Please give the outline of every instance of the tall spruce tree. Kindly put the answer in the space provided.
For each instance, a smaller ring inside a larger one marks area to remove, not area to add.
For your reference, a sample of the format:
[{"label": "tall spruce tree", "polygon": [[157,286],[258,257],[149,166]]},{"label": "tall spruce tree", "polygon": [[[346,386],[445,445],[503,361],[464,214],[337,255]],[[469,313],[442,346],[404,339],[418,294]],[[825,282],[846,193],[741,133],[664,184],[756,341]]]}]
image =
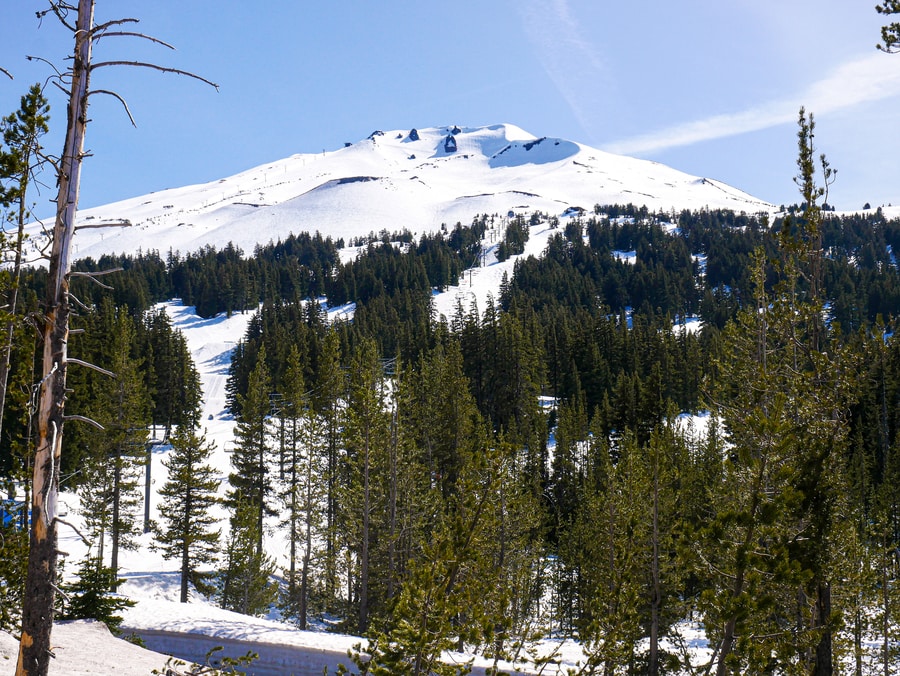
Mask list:
[{"label": "tall spruce tree", "polygon": [[187,603],[190,584],[200,593],[208,596],[215,590],[209,579],[214,575],[209,569],[217,561],[221,531],[215,528],[218,521],[209,509],[221,501],[216,494],[220,481],[217,477],[217,470],[208,464],[214,446],[196,433],[195,429],[180,426],[171,437],[172,450],[164,463],[168,471],[168,479],[159,492],[161,499],[159,510],[162,523],[156,526],[156,539],[165,559],[178,559],[180,563],[180,602]]},{"label": "tall spruce tree", "polygon": [[228,540],[226,548],[224,566],[219,572],[219,602],[222,608],[249,615],[259,615],[267,611],[277,598],[277,586],[272,579],[276,565],[258,545],[263,536],[259,533],[258,506],[251,503],[238,502],[233,505]]},{"label": "tall spruce tree", "polygon": [[145,349],[147,354],[147,378],[152,389],[154,405],[153,422],[165,426],[164,437],[173,427],[182,426],[194,428],[199,425],[202,395],[199,377],[183,334],[173,328],[171,320],[164,310],[148,312],[144,318]]},{"label": "tall spruce tree", "polygon": [[90,429],[86,434],[91,454],[82,468],[88,480],[79,488],[87,527],[98,540],[98,557],[103,564],[106,537],[110,540],[110,566],[114,576],[118,576],[118,556],[120,548],[135,547],[134,537],[141,532],[137,516],[142,497],[139,490],[140,475],[145,463],[149,421],[149,402],[139,370],[140,361],[133,353],[135,338],[134,322],[125,308],[115,308],[107,300],[101,307],[96,328],[105,338],[105,362],[115,376],[111,379],[99,373],[93,382],[94,392],[92,417],[104,426],[103,430]]},{"label": "tall spruce tree", "polygon": [[12,267],[3,271],[2,287],[6,295],[6,302],[0,317],[5,326],[0,352],[0,432],[2,428],[16,321],[16,316],[19,302],[19,289],[25,239],[25,227],[31,216],[27,201],[29,185],[42,163],[40,139],[48,132],[49,106],[40,86],[35,83],[21,99],[20,109],[6,117],[0,122],[3,144],[0,148],[0,208],[13,207],[8,214],[0,212],[3,217],[3,236],[5,240],[7,224],[15,227],[15,235],[12,241],[3,244],[12,249],[13,259]]},{"label": "tall spruce tree", "polygon": [[379,600],[372,594],[374,579],[369,576],[372,570],[374,544],[384,526],[385,482],[390,435],[390,415],[387,409],[387,386],[380,354],[374,341],[365,339],[358,350],[350,366],[350,385],[344,439],[348,472],[348,482],[343,499],[347,506],[345,528],[351,539],[348,543],[355,564],[347,573],[350,580],[355,580],[357,629],[361,634],[367,631],[372,609]]},{"label": "tall spruce tree", "polygon": [[266,350],[261,348],[257,356],[257,363],[250,375],[246,394],[237,396],[241,410],[235,430],[235,445],[231,459],[233,470],[229,477],[230,489],[228,493],[228,503],[234,511],[240,503],[244,509],[252,509],[256,516],[256,527],[253,531],[258,538],[256,548],[258,556],[263,554],[264,520],[275,513],[272,505],[275,483],[271,480],[273,453],[270,436],[269,423],[272,406],[270,399],[271,378],[266,360]]},{"label": "tall spruce tree", "polygon": [[713,403],[723,422],[731,449],[725,465],[725,481],[715,499],[717,512],[701,542],[708,548],[702,554],[708,567],[719,572],[703,601],[707,628],[717,645],[716,658],[718,676],[738,671],[772,669],[802,669],[820,676],[832,673],[835,666],[833,640],[836,629],[831,586],[842,577],[834,528],[842,516],[841,485],[847,450],[847,413],[856,360],[848,348],[839,344],[823,318],[821,209],[816,201],[825,196],[833,174],[822,156],[824,187],[815,184],[814,123],[801,109],[799,123],[798,185],[807,205],[801,218],[782,224],[777,285],[770,291],[765,285],[765,258],[758,253],[752,271],[755,287],[755,304],[742,310],[726,330],[720,384]]},{"label": "tall spruce tree", "polygon": [[340,337],[337,329],[333,328],[325,334],[319,360],[319,371],[312,397],[313,410],[321,417],[323,428],[323,440],[326,463],[323,481],[326,490],[325,510],[324,592],[328,610],[336,610],[335,602],[339,596],[339,526],[342,510],[338,495],[343,484],[344,468],[340,460],[340,451],[342,447],[342,432],[346,398],[346,375],[341,366]]},{"label": "tall spruce tree", "polygon": [[[304,387],[303,366],[296,346],[292,346],[288,359],[288,368],[283,382],[284,396],[282,403],[284,409],[283,416],[286,429],[284,437],[284,462],[282,498],[286,516],[283,524],[288,530],[289,550],[288,554],[287,587],[282,603],[283,613],[296,618],[301,629],[306,629],[308,616],[312,582],[311,578],[317,545],[324,533],[323,504],[327,496],[327,484],[321,481],[327,470],[327,460],[324,451],[321,419],[312,408]],[[297,571],[298,558],[300,565]]]}]

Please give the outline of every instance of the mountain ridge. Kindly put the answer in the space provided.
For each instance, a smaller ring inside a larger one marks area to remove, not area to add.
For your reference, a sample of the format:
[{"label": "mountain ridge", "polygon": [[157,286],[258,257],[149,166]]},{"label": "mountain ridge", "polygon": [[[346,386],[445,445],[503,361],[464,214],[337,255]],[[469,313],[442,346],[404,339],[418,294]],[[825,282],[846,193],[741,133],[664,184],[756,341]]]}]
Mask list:
[{"label": "mountain ridge", "polygon": [[[479,214],[541,211],[554,216],[574,207],[589,208],[596,204],[631,203],[657,210],[720,208],[751,212],[772,211],[773,205],[711,178],[693,176],[655,162],[615,155],[566,139],[535,136],[510,123],[479,127],[450,126],[373,132],[367,138],[337,150],[315,154],[297,154],[214,181],[165,190],[78,212],[77,221],[80,231],[74,241],[74,258],[152,250],[190,252],[206,246],[231,242],[246,251],[301,231],[319,232],[336,240],[366,235],[371,232],[409,230],[415,234],[436,231],[443,224],[468,223]],[[130,222],[129,228],[105,228],[102,224]]]}]

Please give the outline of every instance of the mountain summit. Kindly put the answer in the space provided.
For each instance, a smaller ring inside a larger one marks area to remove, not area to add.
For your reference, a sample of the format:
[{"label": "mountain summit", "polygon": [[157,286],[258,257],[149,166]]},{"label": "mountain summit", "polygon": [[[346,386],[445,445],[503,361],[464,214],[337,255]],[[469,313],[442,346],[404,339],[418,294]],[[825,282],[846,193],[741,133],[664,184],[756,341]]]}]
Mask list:
[{"label": "mountain summit", "polygon": [[[434,231],[443,224],[468,223],[477,215],[541,212],[556,216],[573,207],[590,209],[596,204],[631,203],[655,210],[721,208],[751,212],[771,209],[771,205],[718,181],[688,175],[658,163],[619,156],[564,139],[534,136],[513,125],[465,128],[454,126],[372,132],[367,138],[334,151],[317,154],[298,154],[210,183],[170,189],[79,212],[78,224],[84,226],[74,240],[75,258],[148,250],[192,252],[207,244],[221,246],[230,241],[245,250],[302,231],[317,231],[336,240],[387,230]],[[130,228],[105,229],[92,226],[128,220]]]}]

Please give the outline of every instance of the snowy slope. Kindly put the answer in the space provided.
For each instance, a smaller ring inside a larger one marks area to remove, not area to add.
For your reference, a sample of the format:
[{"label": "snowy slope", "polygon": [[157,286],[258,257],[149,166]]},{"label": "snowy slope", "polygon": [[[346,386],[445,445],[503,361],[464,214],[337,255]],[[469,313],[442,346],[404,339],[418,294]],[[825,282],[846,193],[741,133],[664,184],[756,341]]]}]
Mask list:
[{"label": "snowy slope", "polygon": [[[271,619],[246,616],[219,608],[214,602],[192,591],[189,605],[179,603],[179,562],[165,560],[153,547],[152,534],[139,536],[137,550],[120,551],[120,575],[125,581],[118,591],[138,603],[122,611],[124,632],[140,634],[152,650],[203,663],[205,654],[214,646],[224,646],[224,655],[237,657],[252,649],[261,656],[247,671],[258,676],[287,673],[320,675],[325,665],[333,672],[338,663],[350,664],[346,652],[364,639],[318,631],[300,631],[294,626]],[[184,336],[200,374],[204,398],[202,425],[206,439],[216,446],[211,460],[223,481],[219,493],[224,496],[230,465],[229,451],[233,446],[235,420],[227,413],[224,386],[233,345],[245,333],[251,313],[203,319],[176,300],[161,305]],[[145,673],[148,660],[161,669],[165,660],[152,653],[135,661],[132,655],[136,647],[96,632],[75,639],[90,643],[94,648],[69,649],[72,659],[67,665],[82,661],[86,671],[57,671],[53,673]],[[77,564],[88,552],[77,531],[63,525],[59,531],[60,549],[67,552],[65,570],[71,576],[78,568]],[[167,471],[163,463],[172,447],[162,445],[154,452],[151,469],[153,488],[150,502],[152,519],[158,519],[159,496],[157,491],[166,481]],[[60,500],[67,521],[80,529],[82,522],[77,494],[63,493]],[[267,536],[267,552],[282,566],[286,565],[286,547],[277,534]],[[15,642],[0,634],[0,660],[15,660]],[[583,658],[577,646],[569,645],[564,652],[569,666]],[[227,513],[221,504],[212,510],[223,529],[227,528]],[[491,661],[476,657],[472,674],[484,673]],[[447,655],[450,660],[470,660],[472,655]],[[523,673],[529,673],[527,665],[519,665]]]},{"label": "snowy slope", "polygon": [[[615,156],[563,139],[537,138],[510,124],[468,129],[438,128],[384,132],[331,153],[298,155],[212,183],[164,191],[79,213],[75,257],[144,250],[191,252],[206,244],[222,246],[230,240],[249,253],[255,245],[306,230],[346,239],[381,230],[435,231],[443,223],[470,222],[477,214],[540,211],[560,217],[568,207],[630,202],[658,209],[718,207],[755,212],[772,207],[720,183],[683,174],[659,164]],[[200,634],[220,643],[261,642],[282,656],[298,650],[341,656],[358,639],[297,630],[288,625],[226,612],[194,594],[188,608],[178,603],[178,562],[165,561],[151,548],[152,536],[144,535],[138,552],[121,552],[122,592],[139,603],[124,612],[126,626],[151,636],[160,649],[185,650],[181,636],[201,647]],[[205,401],[202,424],[216,449],[212,460],[224,481],[229,473],[234,421],[225,410],[225,384],[231,351],[246,329],[250,314],[202,319],[176,301],[165,306],[175,326],[183,332],[201,375]],[[435,297],[436,310],[449,317],[458,301],[467,309],[473,300],[483,309],[488,295],[496,293],[504,272],[511,274],[516,257],[499,264],[493,254],[501,233],[500,219],[487,235],[485,265],[466,272],[459,285]],[[158,489],[165,482],[167,447],[160,447],[153,456],[151,514],[158,513]],[[539,255],[554,232],[546,221],[531,228],[525,254]],[[73,572],[85,550],[76,534],[61,530],[61,548],[72,553],[67,569]],[[574,667],[583,656],[577,646],[567,646],[561,668]],[[267,546],[271,554],[284,564],[284,545],[273,536]],[[126,219],[133,225],[126,229],[104,229],[89,226]],[[65,494],[62,501],[77,524],[77,497]],[[218,508],[223,527],[227,526],[224,509]]]},{"label": "snowy slope", "polygon": [[[80,212],[76,220],[80,230],[74,240],[75,258],[150,250],[192,252],[206,244],[223,245],[231,240],[249,254],[255,245],[302,231],[319,231],[336,239],[406,229],[416,233],[435,231],[441,224],[470,223],[475,215],[541,211],[556,216],[574,205],[589,209],[595,204],[632,203],[655,210],[721,208],[752,212],[771,210],[771,205],[715,180],[691,176],[657,163],[614,155],[565,139],[537,138],[512,124],[470,128],[444,127],[373,132],[372,136],[329,153],[295,155],[215,182],[171,189]],[[127,221],[131,228],[98,228],[102,223]]]}]

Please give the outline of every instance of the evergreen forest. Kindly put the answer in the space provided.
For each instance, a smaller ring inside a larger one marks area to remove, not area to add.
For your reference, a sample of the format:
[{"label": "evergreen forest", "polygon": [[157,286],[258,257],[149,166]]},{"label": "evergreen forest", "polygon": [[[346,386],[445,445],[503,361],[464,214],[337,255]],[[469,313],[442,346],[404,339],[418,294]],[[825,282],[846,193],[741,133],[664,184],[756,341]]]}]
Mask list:
[{"label": "evergreen forest", "polygon": [[[893,329],[900,312],[900,223],[875,210],[836,215],[824,203],[830,172],[813,164],[812,121],[800,116],[798,173],[801,202],[774,216],[709,210],[663,213],[632,205],[601,205],[563,218],[542,212],[510,218],[488,214],[416,238],[406,231],[374,233],[351,243],[304,232],[245,252],[227,243],[190,253],[156,251],[75,262],[65,454],[58,479],[63,490],[79,494],[91,556],[60,603],[63,617],[112,616],[120,606],[100,603],[118,586],[119,553],[147,531],[180,567],[182,602],[194,591],[242,614],[278,613],[301,628],[322,624],[366,638],[349,667],[371,674],[458,674],[461,667],[440,661],[445,650],[462,649],[492,658],[552,663],[555,656],[533,652],[541,639],[572,637],[585,647],[584,674],[898,673],[900,648],[900,346]],[[23,592],[27,516],[13,498],[27,496],[34,442],[34,394],[42,348],[36,337],[47,271],[24,266],[2,269],[7,366],[0,434],[0,482],[4,494],[0,565],[0,628],[16,630]],[[228,367],[228,402],[236,423],[230,468],[210,468],[211,445],[204,439],[199,375],[183,337],[157,304],[174,297],[195,308],[198,316],[253,314]],[[438,316],[432,298],[488,259],[487,232],[499,233],[495,258],[519,258],[486,306],[459,303],[451,316]],[[171,445],[160,520],[152,523],[143,511],[143,470],[153,440]],[[542,256],[521,256],[532,228],[555,229]],[[712,655],[699,665],[685,631],[687,625],[703,627]],[[10,181],[1,199],[12,215],[25,187]],[[353,319],[328,321],[327,309],[351,304]],[[225,505],[228,523],[209,518],[212,505]],[[267,546],[275,535],[288,546],[276,558]],[[2,246],[16,252],[15,236]]]}]

